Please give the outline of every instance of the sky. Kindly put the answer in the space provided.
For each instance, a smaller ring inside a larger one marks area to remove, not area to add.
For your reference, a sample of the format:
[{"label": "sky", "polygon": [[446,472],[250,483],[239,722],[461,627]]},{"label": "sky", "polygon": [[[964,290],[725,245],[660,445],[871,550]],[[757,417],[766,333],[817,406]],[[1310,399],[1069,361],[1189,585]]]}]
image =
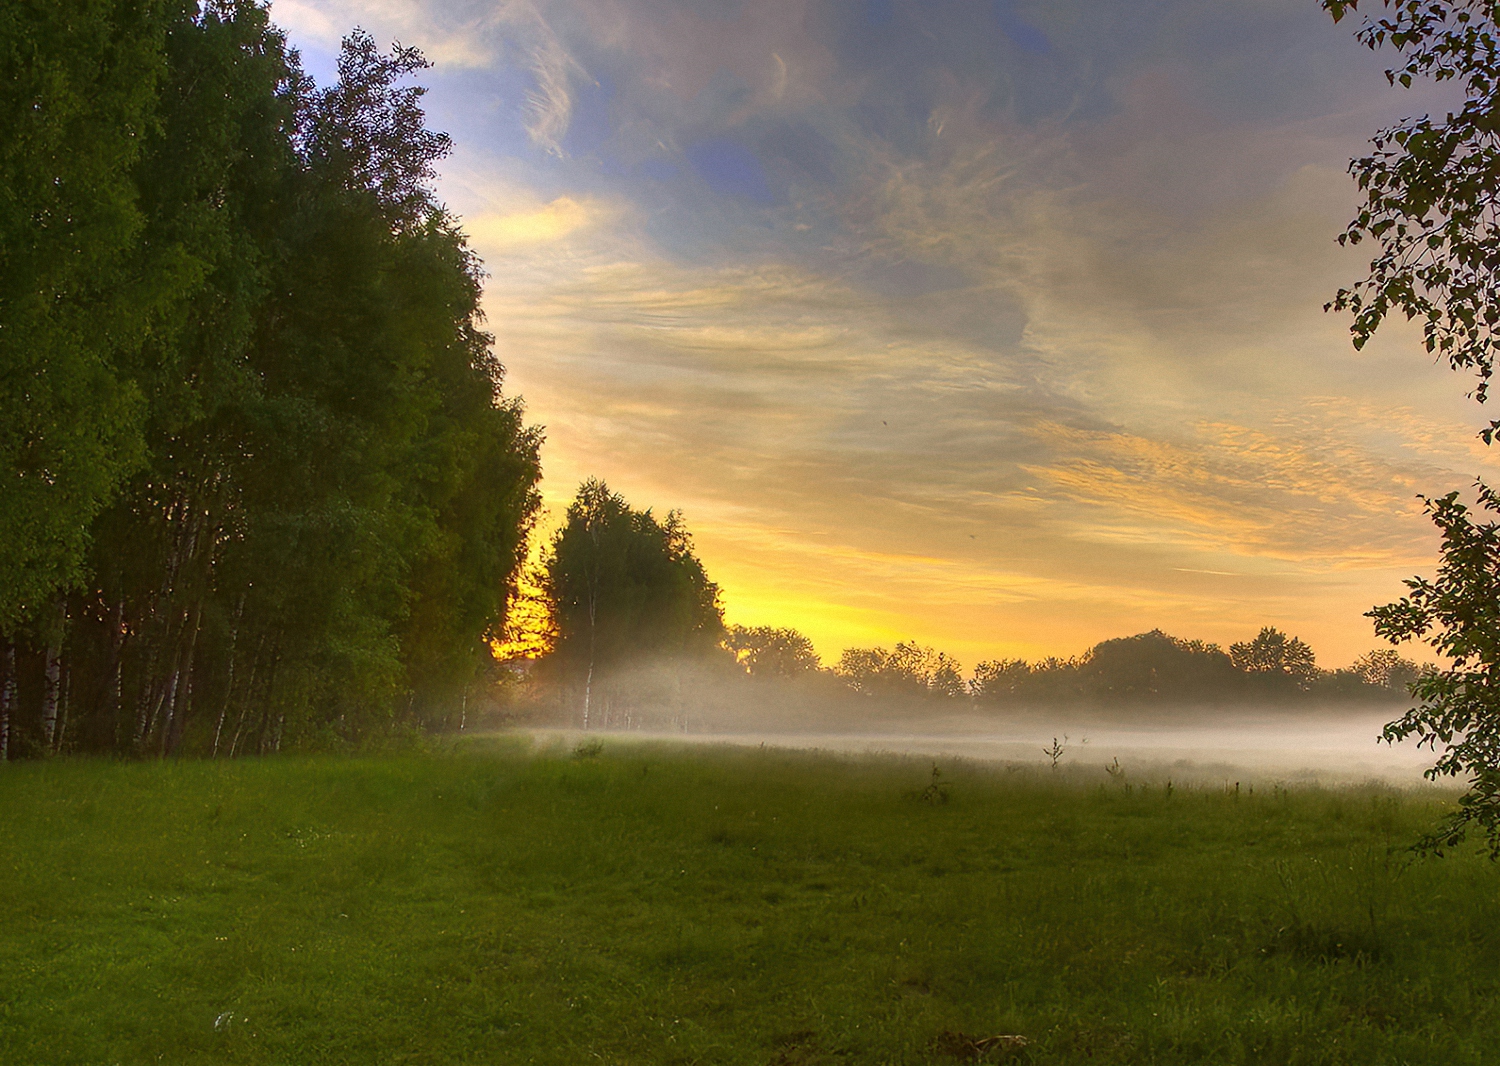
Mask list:
[{"label": "sky", "polygon": [[1402,593],[1401,579],[1433,570],[1437,541],[1416,497],[1463,489],[1495,464],[1475,437],[1485,412],[1465,396],[1471,382],[1432,361],[1406,323],[1392,323],[1360,354],[1351,350],[1347,318],[1322,309],[1338,288],[1359,278],[1369,253],[1335,243],[1357,200],[1346,166],[1380,125],[1452,105],[1440,89],[1388,87],[1384,60],[1303,0],[274,0],[272,12],[319,81],[327,81],[341,36],[355,26],[426,52],[429,122],[455,139],[438,187],[487,265],[486,324],[532,422],[545,426],[543,493],[555,521],[582,479],[597,475],[636,506],[681,510],[733,623],[798,627],[829,661],[843,648],[918,640],[962,660],[1078,654],[1099,640],[1156,629],[1228,645],[1272,624],[1311,643],[1323,666],[1341,666],[1378,644],[1363,612]]}]

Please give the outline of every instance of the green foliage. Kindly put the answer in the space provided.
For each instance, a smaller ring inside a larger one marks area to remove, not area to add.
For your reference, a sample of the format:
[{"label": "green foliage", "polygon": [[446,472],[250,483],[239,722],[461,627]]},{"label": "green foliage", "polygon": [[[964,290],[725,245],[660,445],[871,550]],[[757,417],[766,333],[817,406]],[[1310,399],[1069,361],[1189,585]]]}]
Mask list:
[{"label": "green foliage", "polygon": [[892,652],[880,647],[868,649],[845,649],[835,670],[850,688],[864,695],[891,697],[929,696],[952,699],[966,695],[966,687],[957,661],[945,653],[911,642],[898,642]]},{"label": "green foliage", "polygon": [[[1409,686],[1419,705],[1385,728],[1385,738],[1392,742],[1413,737],[1441,754],[1427,776],[1469,778],[1472,791],[1445,825],[1423,843],[1431,849],[1455,846],[1471,827],[1483,831],[1494,855],[1500,859],[1500,695],[1493,681],[1500,672],[1500,527],[1493,521],[1474,522],[1456,492],[1427,502],[1427,508],[1442,533],[1441,563],[1434,579],[1414,578],[1407,581],[1408,594],[1396,602],[1370,611],[1378,634],[1391,640],[1425,639],[1452,664],[1448,669],[1424,672]],[[1480,489],[1480,506],[1492,513],[1500,510],[1500,499],[1488,488]]]},{"label": "green foliage", "polygon": [[[1421,78],[1461,85],[1465,102],[1457,113],[1409,119],[1375,134],[1373,154],[1350,162],[1365,203],[1339,241],[1352,245],[1371,239],[1378,248],[1365,278],[1337,294],[1328,307],[1354,312],[1353,343],[1361,348],[1393,311],[1421,321],[1426,349],[1478,378],[1473,396],[1483,404],[1493,372],[1500,312],[1494,281],[1500,262],[1500,220],[1495,213],[1495,175],[1500,168],[1495,116],[1500,104],[1500,14],[1490,2],[1425,3],[1383,0],[1381,17],[1367,16],[1356,36],[1372,50],[1390,45],[1401,58],[1387,73],[1388,82],[1408,87]],[[1500,858],[1500,723],[1493,694],[1500,685],[1500,662],[1493,647],[1496,637],[1494,522],[1473,523],[1455,492],[1427,503],[1444,541],[1436,580],[1412,579],[1408,597],[1370,612],[1379,633],[1395,641],[1419,637],[1451,660],[1451,667],[1422,674],[1410,686],[1420,705],[1385,730],[1390,742],[1414,736],[1440,752],[1433,775],[1467,777],[1471,787],[1458,814],[1424,844],[1428,847],[1450,846],[1472,828],[1482,829],[1495,856]],[[1322,0],[1335,22],[1358,8],[1358,0]],[[1493,512],[1496,495],[1481,483],[1479,505]],[[1487,444],[1494,441],[1500,422],[1492,421],[1480,435]]]},{"label": "green foliage", "polygon": [[0,185],[0,631],[12,633],[34,621],[57,591],[74,586],[83,576],[90,524],[142,459],[145,406],[139,389],[122,371],[157,322],[166,291],[192,282],[192,267],[167,249],[144,254],[140,238],[145,223],[131,178],[147,133],[158,123],[157,87],[163,76],[163,44],[171,4],[116,4],[99,1],[7,5],[0,13]]},{"label": "green foliage", "polygon": [[1500,1027],[1493,869],[1470,848],[1443,864],[1406,864],[1390,850],[1447,806],[1443,795],[1378,790],[1165,789],[1141,776],[1130,793],[1100,773],[942,764],[947,803],[914,802],[932,779],[930,762],[738,750],[686,752],[612,742],[595,758],[573,759],[566,747],[535,759],[512,747],[458,756],[153,763],[53,760],[0,773],[0,914],[0,1062],[49,1064],[222,1062],[729,1063],[942,1063],[1001,1033],[1027,1037],[1022,1063],[1297,1064],[1304,1066],[1481,1066],[1492,1059]]},{"label": "green foliage", "polygon": [[718,590],[694,554],[690,536],[677,511],[659,523],[649,510],[637,511],[599,480],[585,481],[567,511],[565,525],[555,534],[546,563],[544,586],[552,604],[558,630],[554,658],[571,678],[617,669],[637,660],[712,654],[725,636]]},{"label": "green foliage", "polygon": [[1274,627],[1266,626],[1252,640],[1231,645],[1229,659],[1235,668],[1269,682],[1290,684],[1302,689],[1309,688],[1317,678],[1318,672],[1314,654],[1309,646],[1296,637],[1290,637]]},{"label": "green foliage", "polygon": [[[1492,176],[1500,166],[1500,142],[1496,141],[1493,116],[1500,97],[1500,44],[1493,3],[1477,0],[1438,4],[1383,0],[1384,17],[1368,17],[1356,35],[1372,51],[1389,44],[1401,54],[1401,65],[1386,71],[1389,82],[1409,88],[1417,78],[1460,82],[1466,95],[1462,110],[1441,118],[1408,119],[1375,135],[1373,154],[1354,160],[1349,167],[1366,201],[1339,241],[1356,245],[1369,238],[1379,245],[1366,278],[1339,292],[1329,307],[1354,312],[1354,346],[1362,347],[1392,311],[1422,321],[1426,347],[1456,368],[1473,370],[1479,379],[1475,395],[1482,403],[1492,374],[1500,307],[1493,298],[1493,277],[1500,227],[1491,201]],[[1358,8],[1358,0],[1322,0],[1335,21]],[[1487,442],[1500,425],[1495,422],[1484,434]]]},{"label": "green foliage", "polygon": [[821,669],[821,662],[810,639],[794,629],[765,626],[746,627],[736,625],[729,627],[724,640],[725,647],[735,655],[736,660],[750,677],[793,679],[817,672]]},{"label": "green foliage", "polygon": [[[61,5],[58,23],[94,42],[126,42],[146,58],[123,66],[142,118],[122,117],[108,92],[79,96],[72,113],[123,131],[129,151],[97,138],[48,134],[58,166],[95,166],[89,153],[113,151],[107,173],[119,220],[87,238],[70,291],[105,294],[135,315],[129,330],[90,304],[90,327],[114,346],[97,358],[135,419],[103,460],[80,451],[86,476],[45,467],[59,492],[91,501],[86,508],[0,492],[0,524],[36,522],[32,510],[68,527],[73,548],[40,566],[36,536],[0,539],[0,634],[34,638],[23,648],[22,681],[42,642],[56,647],[74,713],[54,746],[228,752],[355,742],[398,723],[456,721],[488,656],[486,635],[500,625],[536,505],[538,435],[500,390],[503,373],[479,324],[482,268],[429,186],[448,139],[425,128],[420,88],[403,82],[427,64],[413,49],[383,53],[361,32],[344,41],[337,84],[320,90],[302,73],[264,7],[249,0],[224,0],[204,6]],[[21,56],[84,55],[42,17],[9,15]],[[21,736],[35,749],[40,693],[22,684]],[[45,244],[54,229],[34,205],[10,222]],[[5,260],[4,285],[47,276],[43,267],[16,257]],[[62,592],[65,626],[37,629],[38,605]],[[0,477],[38,480],[0,444]],[[29,386],[0,382],[0,404],[31,404]],[[31,358],[50,359],[46,342],[5,328]],[[68,417],[77,432],[104,432],[109,418]],[[21,429],[38,440],[64,441],[50,429]]]}]

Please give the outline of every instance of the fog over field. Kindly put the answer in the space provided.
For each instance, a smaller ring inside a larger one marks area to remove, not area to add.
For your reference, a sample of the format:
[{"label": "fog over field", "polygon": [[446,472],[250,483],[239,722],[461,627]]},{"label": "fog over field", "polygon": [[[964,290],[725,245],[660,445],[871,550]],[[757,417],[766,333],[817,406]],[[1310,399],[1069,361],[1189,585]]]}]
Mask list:
[{"label": "fog over field", "polygon": [[1111,780],[1104,769],[1117,761],[1126,781],[1146,782],[1271,784],[1276,782],[1333,785],[1377,781],[1400,787],[1427,787],[1421,773],[1435,761],[1432,753],[1409,742],[1391,746],[1378,739],[1383,725],[1399,715],[1400,706],[1287,711],[1282,708],[1185,711],[1176,707],[1156,717],[1139,710],[1135,721],[1124,721],[1076,710],[998,716],[969,713],[881,717],[861,725],[817,720],[800,729],[780,717],[763,730],[711,722],[696,724],[691,716],[674,728],[537,731],[538,744],[577,743],[586,736],[612,742],[667,741],[829,751],[853,754],[888,754],[1048,766],[1052,760],[1044,751],[1055,739],[1064,745],[1058,767],[1073,776],[1095,772],[1101,782]]}]

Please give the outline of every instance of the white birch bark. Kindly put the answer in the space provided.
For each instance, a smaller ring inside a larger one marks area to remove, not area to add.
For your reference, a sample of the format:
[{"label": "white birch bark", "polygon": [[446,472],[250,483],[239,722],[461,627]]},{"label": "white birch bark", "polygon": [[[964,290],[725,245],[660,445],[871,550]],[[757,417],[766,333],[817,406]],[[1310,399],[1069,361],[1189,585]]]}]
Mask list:
[{"label": "white birch bark", "polygon": [[13,640],[7,638],[5,642],[3,656],[0,656],[0,764],[8,761],[11,709],[14,704],[16,695],[15,658],[15,649]]}]

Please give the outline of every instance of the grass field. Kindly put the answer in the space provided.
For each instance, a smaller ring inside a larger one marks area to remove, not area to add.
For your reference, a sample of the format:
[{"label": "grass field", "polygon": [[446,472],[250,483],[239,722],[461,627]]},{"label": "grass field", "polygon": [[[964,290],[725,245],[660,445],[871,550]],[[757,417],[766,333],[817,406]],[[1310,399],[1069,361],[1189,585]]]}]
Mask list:
[{"label": "grass field", "polygon": [[[764,1065],[951,1062],[1273,1064],[1495,1063],[1500,1040],[1500,870],[1474,853],[1408,864],[1399,849],[1436,818],[1443,798],[1375,790],[1244,791],[1116,784],[1103,775],[945,765],[946,803],[924,802],[930,762],[761,751],[607,745],[600,756],[532,755],[516,742],[439,755],[134,764],[70,761],[8,766],[0,774],[0,1062],[20,1064],[251,1063],[738,1063]],[[1030,1041],[984,1043],[1002,1033]]]}]

